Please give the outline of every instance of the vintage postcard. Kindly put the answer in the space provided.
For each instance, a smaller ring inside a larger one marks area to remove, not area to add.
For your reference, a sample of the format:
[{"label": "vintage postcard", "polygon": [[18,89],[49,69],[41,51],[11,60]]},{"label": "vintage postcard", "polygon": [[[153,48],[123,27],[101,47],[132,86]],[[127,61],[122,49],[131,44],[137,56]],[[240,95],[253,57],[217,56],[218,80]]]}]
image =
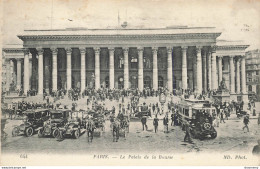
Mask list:
[{"label": "vintage postcard", "polygon": [[2,0],[1,37],[1,152],[0,165],[5,166],[46,166],[137,165],[213,166],[217,165],[234,166],[260,166],[260,1],[254,0],[104,0]]}]

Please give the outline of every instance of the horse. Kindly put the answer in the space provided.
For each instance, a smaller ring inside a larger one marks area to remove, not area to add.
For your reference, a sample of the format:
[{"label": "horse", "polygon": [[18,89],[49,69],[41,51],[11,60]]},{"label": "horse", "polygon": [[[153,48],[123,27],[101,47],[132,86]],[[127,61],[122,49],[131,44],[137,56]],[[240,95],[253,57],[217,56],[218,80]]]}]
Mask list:
[{"label": "horse", "polygon": [[93,138],[94,131],[95,127],[95,124],[93,120],[88,120],[86,124],[86,126],[88,137],[88,142],[92,142]]},{"label": "horse", "polygon": [[114,120],[116,121],[113,121],[111,125],[112,125],[112,130],[113,138],[113,142],[118,142],[119,136],[120,122],[118,120]]}]

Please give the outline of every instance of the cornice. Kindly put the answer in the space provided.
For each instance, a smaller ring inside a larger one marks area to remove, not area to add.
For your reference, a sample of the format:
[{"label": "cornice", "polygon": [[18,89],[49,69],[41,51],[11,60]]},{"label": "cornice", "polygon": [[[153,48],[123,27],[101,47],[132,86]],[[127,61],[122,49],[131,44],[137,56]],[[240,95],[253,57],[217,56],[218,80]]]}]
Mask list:
[{"label": "cornice", "polygon": [[4,48],[3,51],[7,53],[24,53],[24,48]]},{"label": "cornice", "polygon": [[250,46],[248,45],[234,45],[230,46],[232,45],[228,45],[226,46],[217,46],[217,50],[229,50],[240,49],[244,50]]},{"label": "cornice", "polygon": [[142,35],[138,34],[134,35],[18,35],[18,38],[24,41],[27,40],[66,40],[68,39],[73,40],[92,39],[109,39],[113,38],[120,39],[139,38],[147,39],[154,38],[174,39],[175,38],[188,38],[192,39],[199,38],[216,38],[222,33],[195,33],[191,34],[158,34]]}]

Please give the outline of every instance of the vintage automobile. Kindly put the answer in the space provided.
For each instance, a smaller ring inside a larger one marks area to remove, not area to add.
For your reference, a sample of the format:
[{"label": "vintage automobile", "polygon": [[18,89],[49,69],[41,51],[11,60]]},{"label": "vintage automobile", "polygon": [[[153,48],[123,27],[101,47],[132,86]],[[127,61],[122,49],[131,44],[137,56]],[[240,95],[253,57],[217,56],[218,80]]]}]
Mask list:
[{"label": "vintage automobile", "polygon": [[66,109],[59,109],[55,110],[50,110],[50,119],[44,122],[44,123],[43,127],[40,127],[38,131],[38,136],[40,137],[49,136],[53,136],[54,138],[58,136],[59,132],[59,127],[63,127],[68,121],[69,116],[70,112],[70,110]]},{"label": "vintage automobile", "polygon": [[144,116],[150,116],[151,118],[151,112],[149,108],[148,109],[148,105],[144,104],[142,105],[138,105],[134,114],[134,117],[140,118]]},{"label": "vintage automobile", "polygon": [[180,101],[181,102],[177,105],[178,107],[178,119],[179,123],[183,130],[184,130],[185,126],[185,121],[189,121],[191,124],[191,135],[195,138],[202,140],[209,136],[213,139],[217,137],[217,132],[212,124],[213,124],[212,117],[212,113],[216,112],[215,107],[212,106],[209,101],[201,100],[189,99],[185,99]]},{"label": "vintage automobile", "polygon": [[78,139],[80,135],[84,133],[86,130],[86,121],[81,118],[77,117],[75,118],[69,119],[69,120],[64,126],[60,127],[59,128],[59,133],[57,137],[57,138],[62,140],[63,139],[68,136],[71,137],[75,137],[73,138]]},{"label": "vintage automobile", "polygon": [[17,125],[15,126],[14,127],[12,131],[12,136],[16,136],[22,133],[23,134],[24,134],[28,137],[32,136],[39,128],[43,126],[44,122],[49,119],[49,110],[47,109],[31,109],[23,112],[24,117],[23,122],[24,123],[18,126]]}]

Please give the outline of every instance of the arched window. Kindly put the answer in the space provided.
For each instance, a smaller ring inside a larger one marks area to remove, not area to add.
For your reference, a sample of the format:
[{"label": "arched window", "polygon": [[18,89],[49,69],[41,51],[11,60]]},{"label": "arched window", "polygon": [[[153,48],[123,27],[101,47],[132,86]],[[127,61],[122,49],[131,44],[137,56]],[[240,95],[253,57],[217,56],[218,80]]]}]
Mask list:
[{"label": "arched window", "polygon": [[163,77],[159,76],[158,79],[158,87],[163,87],[164,85],[163,81]]},{"label": "arched window", "polygon": [[148,76],[147,75],[144,79],[144,88],[151,88],[151,78]]},{"label": "arched window", "polygon": [[109,77],[108,75],[105,79],[105,87],[108,88],[109,88]]}]

